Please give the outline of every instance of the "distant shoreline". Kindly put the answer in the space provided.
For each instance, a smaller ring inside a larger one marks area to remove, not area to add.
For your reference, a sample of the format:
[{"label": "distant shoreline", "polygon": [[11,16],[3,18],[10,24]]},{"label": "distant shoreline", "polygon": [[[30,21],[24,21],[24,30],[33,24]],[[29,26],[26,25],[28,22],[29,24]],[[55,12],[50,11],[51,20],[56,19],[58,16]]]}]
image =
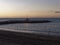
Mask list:
[{"label": "distant shoreline", "polygon": [[52,21],[46,20],[32,20],[34,21],[26,20],[9,20],[5,21],[0,21],[0,25],[7,24],[19,23],[47,23]]},{"label": "distant shoreline", "polygon": [[[4,18],[0,18],[1,19],[14,19],[12,18],[6,18],[8,17]],[[36,18],[36,19],[41,17],[28,17],[31,18]],[[14,18],[15,19],[21,19],[19,18]],[[26,16],[26,18],[27,18],[27,17]],[[24,19],[25,19],[25,18],[24,17]],[[54,19],[54,18],[53,17],[53,19]]]}]

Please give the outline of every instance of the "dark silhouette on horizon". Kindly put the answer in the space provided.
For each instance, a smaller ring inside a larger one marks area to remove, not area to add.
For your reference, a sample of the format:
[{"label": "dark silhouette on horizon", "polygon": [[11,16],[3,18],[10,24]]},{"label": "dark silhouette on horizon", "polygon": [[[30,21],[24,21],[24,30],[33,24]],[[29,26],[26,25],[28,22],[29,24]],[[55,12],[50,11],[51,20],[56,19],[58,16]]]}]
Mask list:
[{"label": "dark silhouette on horizon", "polygon": [[32,21],[27,18],[25,19],[27,20],[10,20],[4,21],[0,21],[0,25],[8,24],[19,23],[47,23],[52,21],[46,20],[34,20]]}]

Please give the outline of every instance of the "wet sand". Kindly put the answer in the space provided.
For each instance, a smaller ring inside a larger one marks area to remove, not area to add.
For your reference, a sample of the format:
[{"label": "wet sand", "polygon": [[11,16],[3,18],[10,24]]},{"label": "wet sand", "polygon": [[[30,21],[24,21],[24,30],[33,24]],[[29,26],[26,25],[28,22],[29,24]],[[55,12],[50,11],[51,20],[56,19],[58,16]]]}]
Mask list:
[{"label": "wet sand", "polygon": [[58,39],[56,39],[57,37],[55,39],[54,39],[50,36],[39,35],[27,33],[25,33],[19,32],[21,33],[16,32],[6,31],[0,30],[0,45],[60,45],[60,40]]}]

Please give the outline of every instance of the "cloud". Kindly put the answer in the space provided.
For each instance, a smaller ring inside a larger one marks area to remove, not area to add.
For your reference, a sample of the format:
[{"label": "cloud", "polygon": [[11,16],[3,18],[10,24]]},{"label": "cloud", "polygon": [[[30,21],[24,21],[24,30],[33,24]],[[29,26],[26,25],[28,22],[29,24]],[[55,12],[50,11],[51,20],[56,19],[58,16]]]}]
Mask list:
[{"label": "cloud", "polygon": [[50,12],[56,13],[60,13],[60,11],[58,11],[50,10]]},{"label": "cloud", "polygon": [[60,11],[55,11],[55,13],[60,13]]}]

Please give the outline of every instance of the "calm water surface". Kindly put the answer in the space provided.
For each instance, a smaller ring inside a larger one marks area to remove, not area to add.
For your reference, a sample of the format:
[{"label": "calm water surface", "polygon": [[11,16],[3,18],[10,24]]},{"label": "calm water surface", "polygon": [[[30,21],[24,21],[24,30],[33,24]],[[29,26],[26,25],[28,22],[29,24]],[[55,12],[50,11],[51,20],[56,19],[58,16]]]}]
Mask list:
[{"label": "calm water surface", "polygon": [[[45,23],[21,23],[17,24],[19,23],[13,24],[1,25],[0,24],[0,28],[5,29],[18,30],[24,30],[28,31],[41,32],[50,32],[50,34],[53,34],[58,35],[56,34],[60,35],[60,18],[41,18],[37,19],[29,19],[32,20],[49,20],[53,22]],[[10,19],[0,19],[0,21],[8,20],[12,20]],[[24,19],[11,19],[14,20],[26,20]]]}]

